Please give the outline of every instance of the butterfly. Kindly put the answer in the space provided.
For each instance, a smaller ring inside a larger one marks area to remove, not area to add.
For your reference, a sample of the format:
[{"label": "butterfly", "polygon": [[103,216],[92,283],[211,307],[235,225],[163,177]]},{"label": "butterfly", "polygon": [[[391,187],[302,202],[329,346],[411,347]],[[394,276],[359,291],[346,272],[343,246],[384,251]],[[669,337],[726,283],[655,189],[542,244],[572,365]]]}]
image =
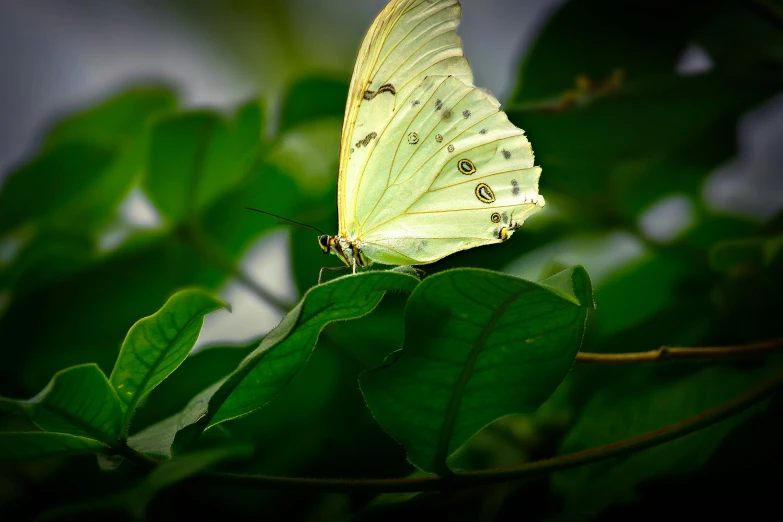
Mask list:
[{"label": "butterfly", "polygon": [[420,265],[434,262],[457,251],[505,241],[520,227],[527,216],[544,206],[544,198],[537,193],[541,169],[535,165],[532,148],[523,131],[510,122],[494,96],[473,85],[473,75],[456,31],[461,15],[459,0],[391,0],[372,24],[360,48],[349,89],[341,137],[338,182],[338,235],[321,234],[318,239],[322,252],[336,254],[354,272],[375,262],[388,265]]}]

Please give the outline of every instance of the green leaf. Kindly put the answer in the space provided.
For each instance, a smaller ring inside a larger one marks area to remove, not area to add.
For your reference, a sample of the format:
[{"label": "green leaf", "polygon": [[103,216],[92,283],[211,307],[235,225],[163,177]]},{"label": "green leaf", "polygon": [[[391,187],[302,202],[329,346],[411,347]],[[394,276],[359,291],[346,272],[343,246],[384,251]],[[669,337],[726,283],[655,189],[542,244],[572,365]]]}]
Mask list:
[{"label": "green leaf", "polygon": [[159,421],[176,414],[196,396],[205,389],[229,375],[252,350],[258,347],[260,340],[242,346],[224,345],[208,346],[191,353],[177,370],[153,390],[144,402],[143,406],[138,408],[134,415],[133,421],[134,431],[139,431]]},{"label": "green leaf", "polygon": [[119,399],[103,373],[95,364],[87,364],[68,368],[57,373],[43,390],[30,400],[14,400],[0,397],[0,408],[26,415],[34,423],[45,431],[65,433],[92,438],[112,446],[117,443],[122,420]]},{"label": "green leaf", "polygon": [[44,146],[48,148],[66,142],[87,142],[99,144],[116,144],[132,138],[144,130],[150,119],[159,114],[172,111],[177,105],[176,95],[169,88],[149,86],[133,88],[120,93],[83,112],[80,112],[57,123],[48,135]]},{"label": "green leaf", "polygon": [[266,336],[259,347],[248,355],[239,366],[219,387],[209,401],[209,411],[202,417],[197,425],[188,429],[176,443],[186,445],[205,429],[225,421],[245,415],[263,406],[275,397],[299,372],[308,360],[322,329],[330,322],[359,318],[371,312],[378,304],[387,291],[411,292],[418,282],[415,277],[392,271],[375,271],[346,276],[311,288],[293,310],[286,315],[277,327]]},{"label": "green leaf", "polygon": [[282,104],[279,131],[283,133],[300,124],[317,120],[332,118],[341,120],[345,109],[345,103],[348,93],[348,85],[342,80],[320,77],[306,77],[298,80],[291,85],[286,94]]},{"label": "green leaf", "polygon": [[187,289],[173,295],[160,310],[153,315],[140,320],[131,328],[123,344],[110,378],[111,383],[119,396],[124,418],[122,436],[126,436],[131,417],[139,401],[176,369],[185,359],[192,349],[198,337],[205,315],[206,315],[227,305],[210,294],[198,289]]},{"label": "green leaf", "polygon": [[[626,372],[626,378],[611,386],[594,389],[580,416],[560,446],[559,453],[564,454],[584,450],[650,432],[693,416],[742,394],[761,380],[770,376],[781,367],[779,359],[777,364],[766,364],[748,368],[738,369],[722,366],[701,369],[683,378],[655,382],[655,371],[643,368]],[[576,468],[553,475],[553,488],[567,502],[558,520],[586,520],[615,502],[630,499],[635,488],[646,480],[694,471],[708,462],[726,436],[758,409],[754,409],[696,433],[629,456]]]},{"label": "green leaf", "polygon": [[112,176],[112,168],[117,157],[117,150],[103,146],[81,143],[73,143],[52,148],[8,176],[0,192],[0,235],[26,224],[34,224],[51,220],[62,226],[64,220],[73,225],[80,223],[83,230],[85,226],[92,228],[106,219],[119,199],[115,194],[104,194],[102,199],[93,191],[93,185]]},{"label": "green leaf", "polygon": [[419,281],[415,277],[392,271],[385,271],[351,275],[311,288],[293,310],[286,315],[279,325],[266,336],[258,348],[249,354],[215,394],[210,402],[210,408],[216,412],[209,421],[211,426],[246,414],[266,404],[296,375],[307,360],[322,329],[330,322],[359,318],[372,311],[387,291],[411,292]]},{"label": "green leaf", "polygon": [[83,231],[49,229],[37,233],[21,250],[9,266],[0,271],[0,288],[12,290],[15,296],[34,291],[66,277],[88,264],[95,254],[95,241],[85,235]]},{"label": "green leaf", "polygon": [[157,458],[166,460],[172,458],[172,446],[179,430],[196,423],[206,415],[208,410],[209,400],[215,392],[223,383],[226,379],[222,379],[202,391],[192,398],[181,411],[135,434],[128,439],[128,444],[135,449]]},{"label": "green leaf", "polygon": [[204,112],[188,113],[171,117],[160,121],[153,127],[151,139],[148,170],[143,181],[143,187],[160,212],[173,223],[178,223],[203,209],[245,177],[261,144],[263,116],[260,107],[254,103],[241,108],[233,122],[228,122],[216,114]]},{"label": "green leaf", "polygon": [[381,426],[408,449],[408,459],[421,470],[449,474],[445,460],[485,425],[506,414],[533,412],[548,398],[568,373],[581,343],[588,308],[593,306],[590,279],[582,267],[574,267],[540,283],[477,269],[456,269],[427,277],[415,290],[407,304],[405,346],[380,368],[366,373],[360,379],[361,388],[368,405]]},{"label": "green leaf", "polygon": [[109,449],[106,445],[96,440],[62,433],[32,432],[0,432],[0,464],[4,464],[29,460],[77,455],[103,453]]}]

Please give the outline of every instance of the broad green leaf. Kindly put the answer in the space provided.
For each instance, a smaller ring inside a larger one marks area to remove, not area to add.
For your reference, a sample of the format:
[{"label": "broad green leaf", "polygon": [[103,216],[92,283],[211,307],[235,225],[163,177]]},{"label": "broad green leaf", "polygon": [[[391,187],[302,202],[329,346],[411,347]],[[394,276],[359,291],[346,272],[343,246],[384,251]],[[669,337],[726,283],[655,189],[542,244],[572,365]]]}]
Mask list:
[{"label": "broad green leaf", "polygon": [[[26,224],[35,224],[52,220],[62,227],[64,222],[74,226],[80,222],[82,230],[88,226],[91,230],[107,219],[119,199],[119,194],[103,194],[102,200],[94,190],[94,185],[113,177],[112,169],[118,156],[117,150],[106,146],[81,143],[60,145],[50,149],[9,175],[0,190],[0,235]],[[124,172],[121,177],[127,177]]]},{"label": "broad green leaf", "polygon": [[162,87],[149,86],[133,88],[117,94],[95,106],[60,121],[53,127],[46,139],[45,148],[67,142],[87,142],[99,144],[116,144],[131,139],[143,131],[146,126],[154,116],[174,110],[177,103],[176,94],[169,89]]},{"label": "broad green leaf", "polygon": [[306,77],[298,80],[289,87],[282,104],[279,131],[284,132],[303,123],[323,119],[331,118],[341,120],[345,109],[345,103],[348,93],[348,85],[343,81],[335,79],[319,77]]},{"label": "broad green leaf", "polygon": [[242,346],[224,345],[208,346],[191,353],[177,370],[155,388],[134,414],[133,422],[134,432],[138,432],[159,421],[176,414],[195,397],[205,389],[229,375],[252,350],[258,347],[260,340]]},{"label": "broad green leaf", "polygon": [[140,400],[159,384],[183,362],[192,349],[198,337],[205,315],[206,315],[227,305],[210,294],[198,289],[188,289],[173,295],[160,310],[153,315],[140,320],[131,328],[123,344],[110,378],[111,383],[120,398],[124,419],[122,436],[126,436],[131,417]]},{"label": "broad green leaf", "polygon": [[142,430],[128,439],[128,444],[137,450],[160,459],[170,459],[172,455],[172,447],[177,433],[182,429],[196,423],[206,415],[208,410],[209,400],[215,392],[223,383],[226,379],[222,379],[195,395],[181,411]]},{"label": "broad green leaf", "polygon": [[415,290],[407,304],[405,344],[384,366],[366,373],[360,379],[361,388],[368,405],[381,426],[408,449],[408,459],[422,470],[448,474],[446,459],[479,430],[494,420],[507,414],[533,412],[548,398],[568,373],[581,343],[587,311],[593,304],[590,280],[583,268],[575,267],[539,283],[478,269],[456,269],[427,277]]},{"label": "broad green leaf", "polygon": [[[750,368],[736,369],[725,366],[704,368],[682,378],[656,382],[653,371],[642,369],[629,372],[626,378],[613,385],[594,388],[579,418],[560,446],[559,453],[564,454],[593,448],[652,431],[689,418],[740,395],[781,368],[781,362],[779,358],[776,364],[760,364]],[[635,488],[646,480],[694,471],[708,462],[726,436],[759,408],[749,411],[693,434],[628,456],[576,468],[553,475],[553,488],[566,502],[559,520],[587,520],[615,502],[630,499]]]},{"label": "broad green leaf", "polygon": [[33,422],[45,431],[64,433],[91,438],[112,446],[117,443],[122,421],[119,399],[103,373],[95,364],[86,364],[59,371],[52,379],[46,388],[30,400],[13,400],[0,397],[0,409],[5,409],[25,415]]},{"label": "broad green leaf", "polygon": [[266,404],[297,374],[308,359],[322,329],[330,322],[359,318],[372,311],[387,291],[411,292],[419,281],[415,277],[392,271],[384,271],[351,275],[311,288],[293,310],[264,338],[259,347],[247,356],[210,400],[211,425],[244,415]]},{"label": "broad green leaf", "polygon": [[106,445],[97,440],[61,433],[33,432],[0,432],[0,464],[4,464],[39,459],[77,455],[103,453],[109,449]]},{"label": "broad green leaf", "polygon": [[205,112],[185,113],[159,121],[152,129],[148,168],[143,183],[143,187],[160,212],[172,223],[178,223],[202,210],[223,194],[231,190],[248,172],[261,144],[263,117],[259,105],[251,104],[240,109],[233,122],[228,122],[216,114]]},{"label": "broad green leaf", "polygon": [[210,399],[208,412],[178,440],[178,444],[186,445],[205,429],[225,421],[245,415],[263,406],[271,400],[298,374],[309,358],[321,331],[328,323],[362,317],[374,309],[387,291],[410,292],[419,281],[414,277],[391,270],[369,272],[346,276],[311,288],[293,310],[286,315],[278,326],[267,335],[256,350],[252,351],[215,392]]}]

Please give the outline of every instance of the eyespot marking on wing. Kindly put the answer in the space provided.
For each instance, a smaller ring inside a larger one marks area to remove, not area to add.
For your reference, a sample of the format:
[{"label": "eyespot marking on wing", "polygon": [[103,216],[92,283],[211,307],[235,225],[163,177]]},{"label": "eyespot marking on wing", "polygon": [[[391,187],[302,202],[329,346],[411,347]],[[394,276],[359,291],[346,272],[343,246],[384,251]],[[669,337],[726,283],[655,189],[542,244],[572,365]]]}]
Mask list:
[{"label": "eyespot marking on wing", "polygon": [[520,191],[519,183],[514,179],[512,179],[511,182],[512,190],[512,194],[515,196],[519,195]]},{"label": "eyespot marking on wing", "polygon": [[440,134],[436,134],[435,138],[436,142],[441,143],[443,140],[443,136]]},{"label": "eyespot marking on wing", "polygon": [[495,201],[495,196],[491,188],[485,183],[481,183],[476,186],[475,193],[476,197],[481,201],[488,204]]},{"label": "eyespot marking on wing", "polygon": [[488,131],[486,128],[479,130],[479,134],[484,135],[486,135]]},{"label": "eyespot marking on wing", "polygon": [[417,133],[415,132],[411,132],[408,136],[408,140],[409,144],[414,145],[418,143],[419,141],[419,137]]},{"label": "eyespot marking on wing", "polygon": [[511,152],[505,149],[502,149],[502,153],[503,157],[507,160],[511,158]]},{"label": "eyespot marking on wing", "polygon": [[356,148],[359,148],[363,146],[367,146],[371,140],[377,137],[377,133],[375,132],[371,132],[361,140],[358,141],[355,145]]},{"label": "eyespot marking on wing", "polygon": [[467,109],[462,112],[463,119],[469,119],[471,115],[471,111]]},{"label": "eyespot marking on wing", "polygon": [[476,173],[476,168],[472,161],[466,158],[465,158],[458,161],[457,165],[460,172],[465,175],[471,175]]},{"label": "eyespot marking on wing", "polygon": [[497,223],[500,222],[501,218],[500,214],[496,212],[491,215],[491,220],[493,223]]},{"label": "eyespot marking on wing", "polygon": [[455,149],[453,144],[449,144],[447,148],[447,149],[449,153],[454,152]]}]

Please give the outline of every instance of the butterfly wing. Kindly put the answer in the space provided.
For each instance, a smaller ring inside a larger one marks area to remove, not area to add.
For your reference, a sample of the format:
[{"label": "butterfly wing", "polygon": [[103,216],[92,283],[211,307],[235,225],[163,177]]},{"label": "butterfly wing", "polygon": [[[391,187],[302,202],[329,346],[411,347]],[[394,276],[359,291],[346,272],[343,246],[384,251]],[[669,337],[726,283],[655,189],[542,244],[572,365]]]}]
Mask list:
[{"label": "butterfly wing", "polygon": [[[368,59],[356,69],[371,82],[356,104],[356,122],[351,128],[347,115],[343,130],[352,136],[342,147],[343,160],[347,155],[345,171],[341,171],[340,231],[355,240],[366,257],[385,264],[426,264],[455,252],[508,239],[530,213],[545,204],[537,192],[540,169],[534,166],[532,150],[522,130],[513,125],[499,107],[499,102],[490,94],[472,85],[472,73],[462,53],[461,42],[456,32],[461,10],[456,0],[393,1],[379,17],[362,45]],[[361,87],[355,76],[352,91]],[[381,63],[380,67],[369,67],[369,63]],[[366,39],[381,38],[377,44]]]},{"label": "butterfly wing", "polygon": [[338,196],[339,232],[355,237],[358,232],[354,218],[356,210],[360,180],[365,174],[368,160],[401,105],[428,75],[441,76],[452,75],[472,84],[472,72],[462,53],[461,41],[456,32],[461,10],[458,0],[392,0],[375,20],[364,39],[357,58],[347,101],[341,140]]}]

